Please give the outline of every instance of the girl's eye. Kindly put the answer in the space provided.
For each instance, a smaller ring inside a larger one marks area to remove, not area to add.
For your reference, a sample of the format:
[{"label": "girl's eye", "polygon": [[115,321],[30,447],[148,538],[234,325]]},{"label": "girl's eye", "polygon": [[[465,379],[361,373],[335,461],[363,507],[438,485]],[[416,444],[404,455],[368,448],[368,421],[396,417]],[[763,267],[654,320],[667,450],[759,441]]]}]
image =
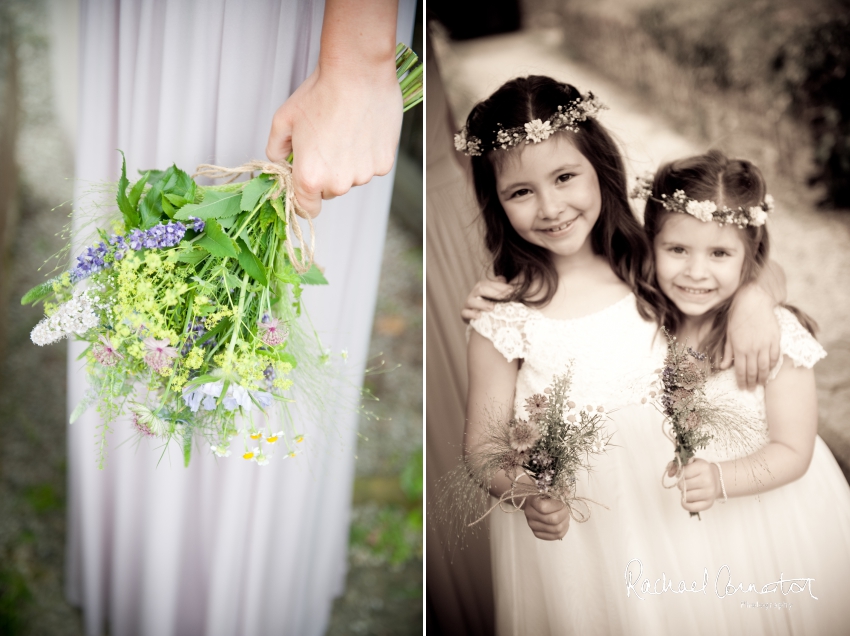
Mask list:
[{"label": "girl's eye", "polygon": [[512,193],[510,198],[515,198],[524,196],[530,192],[530,190],[528,189],[520,189]]},{"label": "girl's eye", "polygon": [[683,247],[679,246],[674,246],[670,248],[669,247],[669,251],[675,254],[684,254],[685,250]]},{"label": "girl's eye", "polygon": [[722,257],[727,256],[730,254],[725,250],[719,249],[713,251],[712,255],[716,257]]},{"label": "girl's eye", "polygon": [[561,175],[556,179],[560,182],[563,183],[568,181],[572,179],[575,175],[570,173],[566,173]]}]

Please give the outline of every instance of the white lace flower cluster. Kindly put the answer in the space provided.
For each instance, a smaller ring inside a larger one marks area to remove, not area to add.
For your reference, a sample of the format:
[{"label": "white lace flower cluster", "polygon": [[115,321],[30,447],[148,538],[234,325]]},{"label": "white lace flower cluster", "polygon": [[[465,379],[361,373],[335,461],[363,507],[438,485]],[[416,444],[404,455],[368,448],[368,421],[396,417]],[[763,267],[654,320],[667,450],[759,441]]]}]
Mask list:
[{"label": "white lace flower cluster", "polygon": [[72,299],[61,305],[52,315],[41,320],[31,332],[31,341],[40,346],[55,343],[72,334],[83,335],[90,329],[96,327],[99,322],[96,306],[97,297],[90,291],[76,290],[73,295]]},{"label": "white lace flower cluster", "polygon": [[[500,128],[495,132],[495,138],[491,145],[491,149],[499,148],[505,150],[523,143],[539,143],[546,140],[553,134],[561,130],[569,130],[575,132],[579,130],[577,123],[597,116],[600,111],[606,108],[592,93],[586,93],[566,106],[559,106],[557,113],[547,120],[535,119],[520,126],[508,129]],[[454,138],[456,150],[470,156],[481,156],[483,143],[478,137],[468,135],[467,129],[463,128]]]},{"label": "white lace flower cluster", "polygon": [[635,185],[630,193],[630,198],[645,200],[651,199],[659,203],[669,211],[688,214],[704,222],[714,221],[721,225],[732,224],[740,228],[761,226],[765,224],[769,214],[774,208],[774,198],[767,193],[763,202],[756,206],[746,208],[740,207],[734,209],[724,206],[719,209],[715,202],[709,200],[699,201],[689,198],[683,190],[675,190],[670,198],[664,193],[659,198],[652,196],[652,178],[648,175],[643,175],[637,178]]}]

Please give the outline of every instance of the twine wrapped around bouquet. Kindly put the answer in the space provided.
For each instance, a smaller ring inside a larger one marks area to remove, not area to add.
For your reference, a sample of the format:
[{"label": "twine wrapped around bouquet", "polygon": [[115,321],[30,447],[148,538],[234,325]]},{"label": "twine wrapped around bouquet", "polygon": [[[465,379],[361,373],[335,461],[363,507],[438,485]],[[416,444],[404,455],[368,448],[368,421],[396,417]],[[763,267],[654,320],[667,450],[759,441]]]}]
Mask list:
[{"label": "twine wrapped around bouquet", "polygon": [[[484,519],[498,507],[504,512],[511,513],[521,511],[527,497],[541,494],[536,485],[520,483],[519,479],[527,475],[523,473],[512,479],[510,491],[503,493],[499,500],[480,517],[466,527],[472,527]],[[589,520],[591,513],[589,503],[599,505],[608,510],[607,506],[589,498],[577,496],[572,497],[547,495],[552,498],[562,502],[568,509],[571,518],[578,523],[583,523]],[[505,508],[504,504],[509,501],[512,507]],[[517,504],[515,500],[519,498],[523,499]],[[576,504],[580,504],[584,509],[579,508]]]},{"label": "twine wrapped around bouquet", "polygon": [[[259,160],[254,160],[234,168],[230,168],[208,164],[199,164],[193,177],[203,176],[212,179],[227,179],[226,183],[232,182],[242,175],[258,171],[270,175],[276,182],[269,195],[269,200],[275,199],[284,193],[284,206],[285,222],[298,239],[301,246],[301,259],[297,257],[290,238],[290,232],[286,231],[285,246],[291,263],[299,274],[305,274],[312,266],[315,247],[315,234],[311,217],[299,204],[293,190],[292,175],[292,165],[288,162],[279,163]],[[310,230],[310,242],[309,247],[305,242],[295,215],[307,219]]]},{"label": "twine wrapped around bouquet", "polygon": [[[687,503],[687,489],[686,482],[684,479],[684,466],[678,454],[674,456],[674,460],[670,462],[662,474],[661,481],[662,486],[666,489],[671,489],[678,486],[681,483],[682,496],[681,497],[683,503]],[[668,484],[666,480],[669,476],[670,465],[675,462],[677,466],[676,474],[671,477],[675,477],[675,481],[671,484]],[[675,439],[670,440],[675,443]]]}]

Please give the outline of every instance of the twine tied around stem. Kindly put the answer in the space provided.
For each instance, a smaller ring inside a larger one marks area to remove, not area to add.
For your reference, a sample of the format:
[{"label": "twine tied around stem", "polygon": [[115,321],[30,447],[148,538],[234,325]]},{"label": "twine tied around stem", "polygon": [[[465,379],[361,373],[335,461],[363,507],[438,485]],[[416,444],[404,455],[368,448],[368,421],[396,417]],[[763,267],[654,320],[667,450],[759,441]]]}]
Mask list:
[{"label": "twine tied around stem", "polygon": [[[498,502],[489,508],[483,515],[466,527],[472,527],[484,519],[498,507],[504,512],[513,513],[522,510],[523,505],[528,497],[541,494],[536,485],[520,483],[519,479],[528,474],[523,473],[512,479],[510,491],[503,493]],[[577,496],[572,497],[561,496],[557,497],[550,497],[559,500],[567,507],[571,518],[578,523],[583,523],[590,519],[590,510],[589,503],[593,503],[607,509],[605,505],[588,498]],[[505,509],[504,504],[509,501],[512,507]],[[516,501],[517,497],[523,499],[517,505]],[[578,504],[584,508],[579,508]]]},{"label": "twine tied around stem", "polygon": [[[663,472],[661,479],[662,486],[667,489],[670,489],[677,486],[681,483],[682,496],[681,499],[683,504],[687,502],[687,486],[684,477],[684,466],[678,454],[676,454],[673,461],[670,462]],[[670,465],[674,463],[674,460],[677,466],[674,483],[668,485],[665,480],[668,476]],[[695,516],[701,520],[701,518],[698,512],[690,512],[690,516]]]},{"label": "twine tied around stem", "polygon": [[[311,217],[299,204],[293,190],[292,177],[292,165],[288,162],[275,162],[254,160],[234,168],[230,168],[208,164],[199,164],[193,177],[203,176],[212,179],[227,179],[226,183],[232,182],[243,174],[250,174],[256,171],[270,175],[276,183],[267,197],[270,201],[284,194],[284,212],[287,229],[284,243],[291,263],[299,274],[305,274],[312,266],[315,247],[315,234]],[[309,247],[305,242],[295,215],[307,219],[310,230],[310,242]],[[297,257],[290,238],[290,230],[295,234],[301,246],[301,258]]]}]

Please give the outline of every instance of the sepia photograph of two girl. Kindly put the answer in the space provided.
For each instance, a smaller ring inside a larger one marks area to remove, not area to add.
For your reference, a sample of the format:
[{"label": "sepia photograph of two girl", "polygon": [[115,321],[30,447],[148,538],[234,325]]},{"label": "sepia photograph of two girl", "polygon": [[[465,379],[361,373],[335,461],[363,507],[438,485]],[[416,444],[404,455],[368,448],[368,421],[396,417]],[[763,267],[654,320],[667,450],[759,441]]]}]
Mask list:
[{"label": "sepia photograph of two girl", "polygon": [[428,32],[426,182],[426,553],[428,634],[842,634],[850,631],[850,613],[844,601],[850,580],[850,456],[848,372],[848,172],[848,5],[838,2],[637,2],[501,2],[489,7],[430,2]]},{"label": "sepia photograph of two girl", "polygon": [[850,208],[850,6],[846,0],[462,0],[163,0],[0,0],[0,634],[96,636],[388,635],[850,634]]}]

